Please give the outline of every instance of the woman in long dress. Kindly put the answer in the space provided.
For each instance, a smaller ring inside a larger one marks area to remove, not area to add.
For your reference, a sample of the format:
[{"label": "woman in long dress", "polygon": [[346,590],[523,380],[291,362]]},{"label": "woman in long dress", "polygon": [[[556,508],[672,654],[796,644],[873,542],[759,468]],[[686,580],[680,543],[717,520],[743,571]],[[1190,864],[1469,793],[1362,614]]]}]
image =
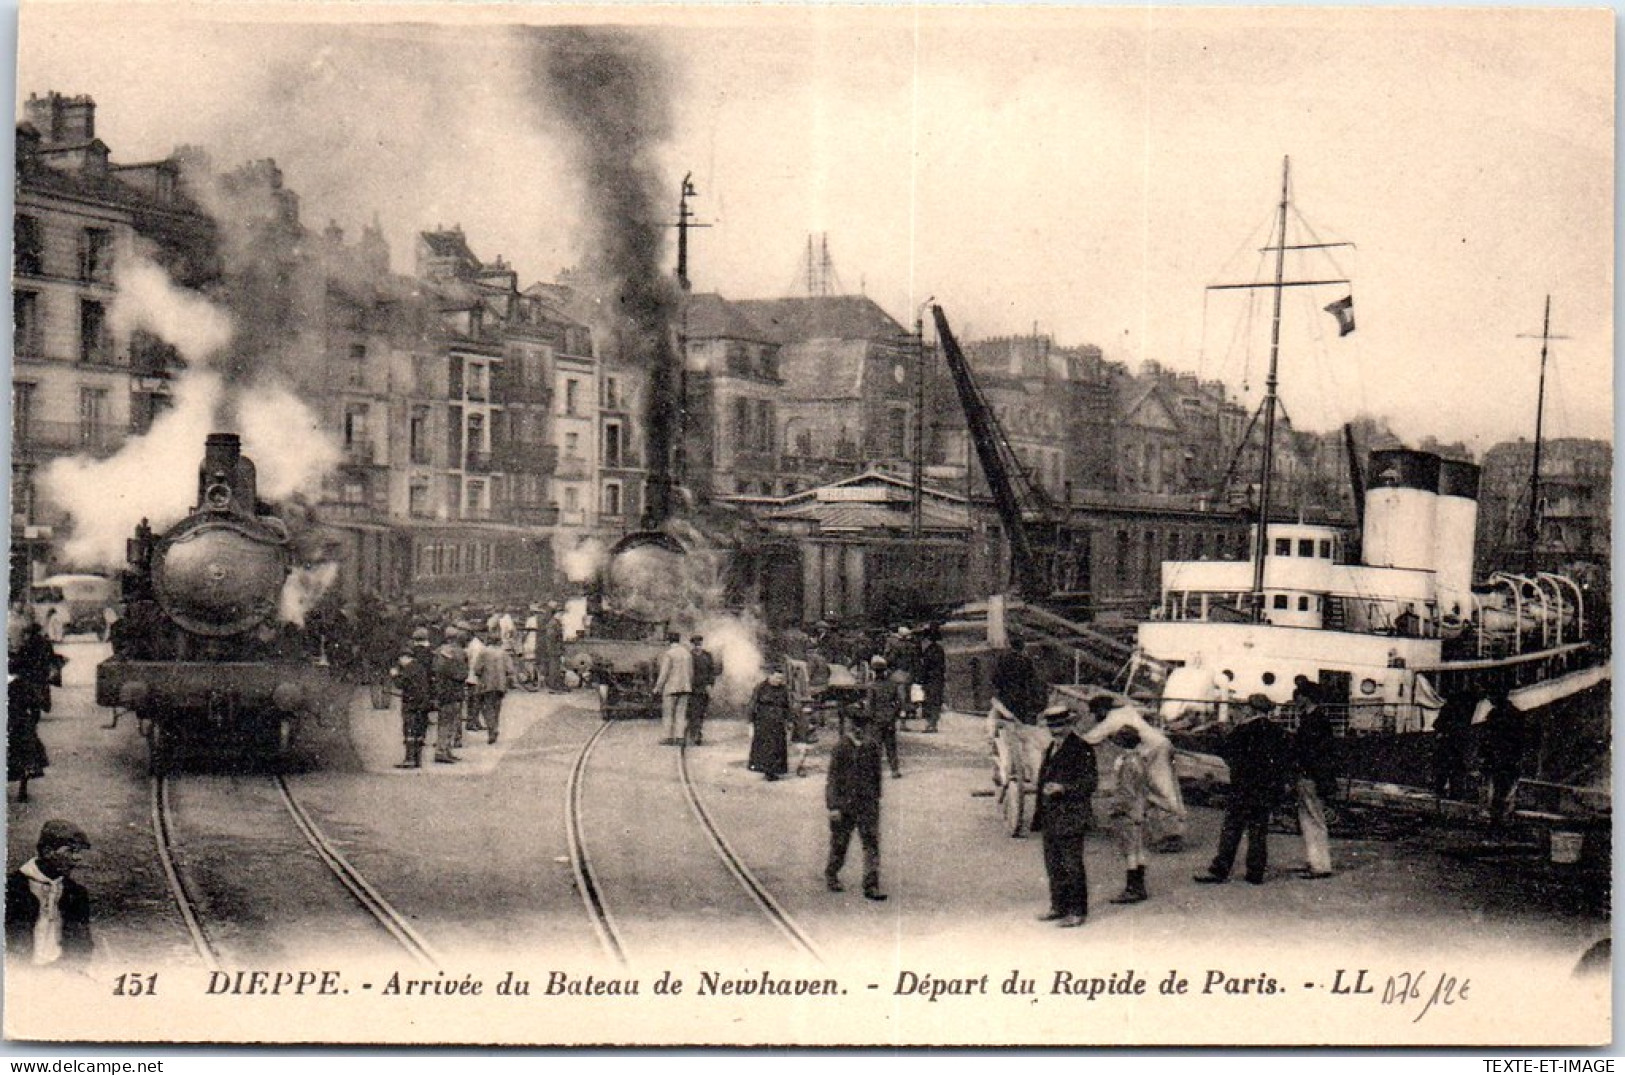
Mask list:
[{"label": "woman in long dress", "polygon": [[29,779],[42,776],[49,761],[37,729],[42,715],[51,709],[51,681],[60,666],[59,659],[38,624],[29,624],[24,631],[22,644],[11,656],[8,684],[8,782],[18,782],[18,802],[29,801]]},{"label": "woman in long dress", "polygon": [[758,685],[751,700],[751,718],[753,733],[748,766],[751,771],[761,772],[767,781],[776,781],[788,771],[789,730],[792,717],[790,698],[782,670],[773,669],[765,681]]}]

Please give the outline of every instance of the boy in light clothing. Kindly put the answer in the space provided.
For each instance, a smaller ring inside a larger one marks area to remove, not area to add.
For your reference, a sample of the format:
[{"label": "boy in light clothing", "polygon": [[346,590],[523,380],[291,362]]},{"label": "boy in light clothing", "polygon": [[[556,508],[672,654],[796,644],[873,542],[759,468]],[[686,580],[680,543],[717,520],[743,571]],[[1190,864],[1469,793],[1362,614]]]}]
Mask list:
[{"label": "boy in light clothing", "polygon": [[1146,867],[1145,826],[1149,794],[1149,779],[1147,763],[1139,750],[1140,736],[1133,727],[1122,727],[1110,739],[1123,751],[1114,763],[1113,774],[1115,789],[1110,814],[1117,824],[1118,845],[1125,859],[1126,883],[1123,892],[1110,901],[1115,904],[1129,904],[1141,902],[1148,898],[1145,879]]}]

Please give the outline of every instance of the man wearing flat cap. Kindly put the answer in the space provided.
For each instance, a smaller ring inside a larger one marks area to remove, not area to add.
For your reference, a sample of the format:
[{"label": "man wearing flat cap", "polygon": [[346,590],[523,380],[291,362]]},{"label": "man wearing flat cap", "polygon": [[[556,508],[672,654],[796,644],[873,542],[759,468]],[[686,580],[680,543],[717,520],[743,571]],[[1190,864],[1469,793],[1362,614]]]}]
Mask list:
[{"label": "man wearing flat cap", "polygon": [[1267,867],[1267,834],[1270,814],[1281,800],[1291,768],[1291,742],[1287,731],[1270,719],[1276,705],[1262,693],[1252,695],[1239,711],[1241,718],[1220,749],[1229,769],[1227,804],[1217,849],[1208,871],[1194,878],[1200,884],[1219,884],[1227,881],[1244,834],[1247,840],[1246,879],[1251,884],[1264,884]]},{"label": "man wearing flat cap", "polygon": [[1050,909],[1039,920],[1057,922],[1063,929],[1082,925],[1088,914],[1087,878],[1084,859],[1086,835],[1093,823],[1093,797],[1098,785],[1098,767],[1094,749],[1082,737],[1082,724],[1093,724],[1092,716],[1077,717],[1062,705],[1043,710],[1043,719],[1055,737],[1047,748],[1039,770],[1038,797],[1031,828],[1042,833],[1045,865],[1050,891]]},{"label": "man wearing flat cap", "polygon": [[5,919],[7,952],[12,959],[36,966],[80,967],[88,961],[93,953],[89,894],[71,875],[91,843],[81,829],[69,821],[54,819],[44,823],[38,840],[36,856],[8,875],[6,887]]},{"label": "man wearing flat cap", "polygon": [[401,700],[401,714],[404,751],[403,761],[395,767],[404,769],[421,768],[423,751],[431,714],[437,709],[438,700],[431,665],[434,657],[429,629],[420,627],[413,630],[410,647],[399,657],[390,674]]}]

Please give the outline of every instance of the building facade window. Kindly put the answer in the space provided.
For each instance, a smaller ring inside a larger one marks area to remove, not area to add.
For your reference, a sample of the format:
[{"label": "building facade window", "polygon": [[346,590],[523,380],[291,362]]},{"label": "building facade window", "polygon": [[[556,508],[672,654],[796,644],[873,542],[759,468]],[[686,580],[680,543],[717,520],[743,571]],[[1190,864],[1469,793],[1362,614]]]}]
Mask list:
[{"label": "building facade window", "polygon": [[37,356],[42,349],[42,336],[39,312],[40,295],[32,291],[18,290],[14,292],[14,356]]},{"label": "building facade window", "polygon": [[617,410],[621,407],[618,380],[613,376],[606,376],[603,381],[603,405],[606,409]]},{"label": "building facade window", "polygon": [[736,450],[748,450],[752,445],[752,420],[751,401],[742,397],[736,397],[732,404],[732,440]]},{"label": "building facade window", "polygon": [[426,406],[413,406],[409,421],[409,436],[410,462],[419,465],[426,465],[430,463],[430,455],[429,440],[430,408]]},{"label": "building facade window", "polygon": [[29,468],[15,468],[13,472],[11,495],[11,506],[14,524],[31,524],[35,519],[36,496],[33,477]]},{"label": "building facade window", "polygon": [[80,234],[79,257],[79,280],[88,282],[110,283],[113,275],[113,235],[110,230],[101,228],[86,228]]},{"label": "building facade window", "polygon": [[890,408],[888,412],[888,454],[894,458],[903,458],[907,453],[907,411],[901,408]]},{"label": "building facade window", "polygon": [[758,438],[756,449],[765,453],[771,453],[775,450],[774,439],[774,433],[776,426],[776,418],[775,407],[772,401],[764,400],[758,402],[758,419],[756,423],[756,434]]},{"label": "building facade window", "polygon": [[579,494],[578,489],[574,486],[567,486],[564,490],[564,506],[567,511],[575,512],[579,507]]},{"label": "building facade window", "polygon": [[35,398],[36,386],[33,382],[13,382],[12,436],[15,444],[27,444],[31,439],[31,429]]},{"label": "building facade window", "polygon": [[104,303],[92,300],[80,300],[80,361],[93,364],[109,364],[112,360],[112,341]]},{"label": "building facade window", "polygon": [[572,378],[566,380],[565,387],[564,411],[565,415],[576,415],[578,412],[580,384],[578,380]]},{"label": "building facade window", "polygon": [[82,447],[96,449],[105,446],[109,438],[109,431],[106,424],[108,391],[101,388],[81,388],[79,399],[79,442]]},{"label": "building facade window", "polygon": [[43,232],[39,218],[19,213],[14,216],[14,272],[18,275],[39,275],[43,273]]},{"label": "building facade window", "polygon": [[422,482],[414,482],[409,486],[408,495],[408,509],[410,516],[417,518],[424,518],[429,516],[429,489],[427,484]]},{"label": "building facade window", "polygon": [[567,458],[576,459],[580,459],[580,434],[577,432],[567,432],[565,435],[565,454]]},{"label": "building facade window", "polygon": [[368,422],[370,407],[366,404],[351,404],[346,406],[344,417],[344,445],[347,450],[363,450],[369,445],[368,430]]},{"label": "building facade window", "polygon": [[604,430],[604,443],[603,466],[617,468],[623,467],[622,428],[618,422],[606,423]]},{"label": "building facade window", "polygon": [[621,516],[621,486],[617,483],[606,483],[603,492],[602,511],[605,516],[616,517]]}]

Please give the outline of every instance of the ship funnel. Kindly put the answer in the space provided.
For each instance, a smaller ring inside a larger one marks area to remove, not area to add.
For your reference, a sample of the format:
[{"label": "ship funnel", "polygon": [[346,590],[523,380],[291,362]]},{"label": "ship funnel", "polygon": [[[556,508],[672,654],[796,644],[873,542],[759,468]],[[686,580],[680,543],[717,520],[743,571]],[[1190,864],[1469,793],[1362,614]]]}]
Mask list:
[{"label": "ship funnel", "polygon": [[1364,563],[1371,566],[1429,570],[1436,569],[1436,504],[1440,482],[1440,458],[1435,454],[1405,449],[1374,450],[1369,457],[1362,546]]},{"label": "ship funnel", "polygon": [[1435,509],[1435,561],[1440,608],[1444,615],[1459,618],[1470,617],[1480,474],[1480,468],[1472,463],[1443,459],[1440,463],[1438,494]]}]

